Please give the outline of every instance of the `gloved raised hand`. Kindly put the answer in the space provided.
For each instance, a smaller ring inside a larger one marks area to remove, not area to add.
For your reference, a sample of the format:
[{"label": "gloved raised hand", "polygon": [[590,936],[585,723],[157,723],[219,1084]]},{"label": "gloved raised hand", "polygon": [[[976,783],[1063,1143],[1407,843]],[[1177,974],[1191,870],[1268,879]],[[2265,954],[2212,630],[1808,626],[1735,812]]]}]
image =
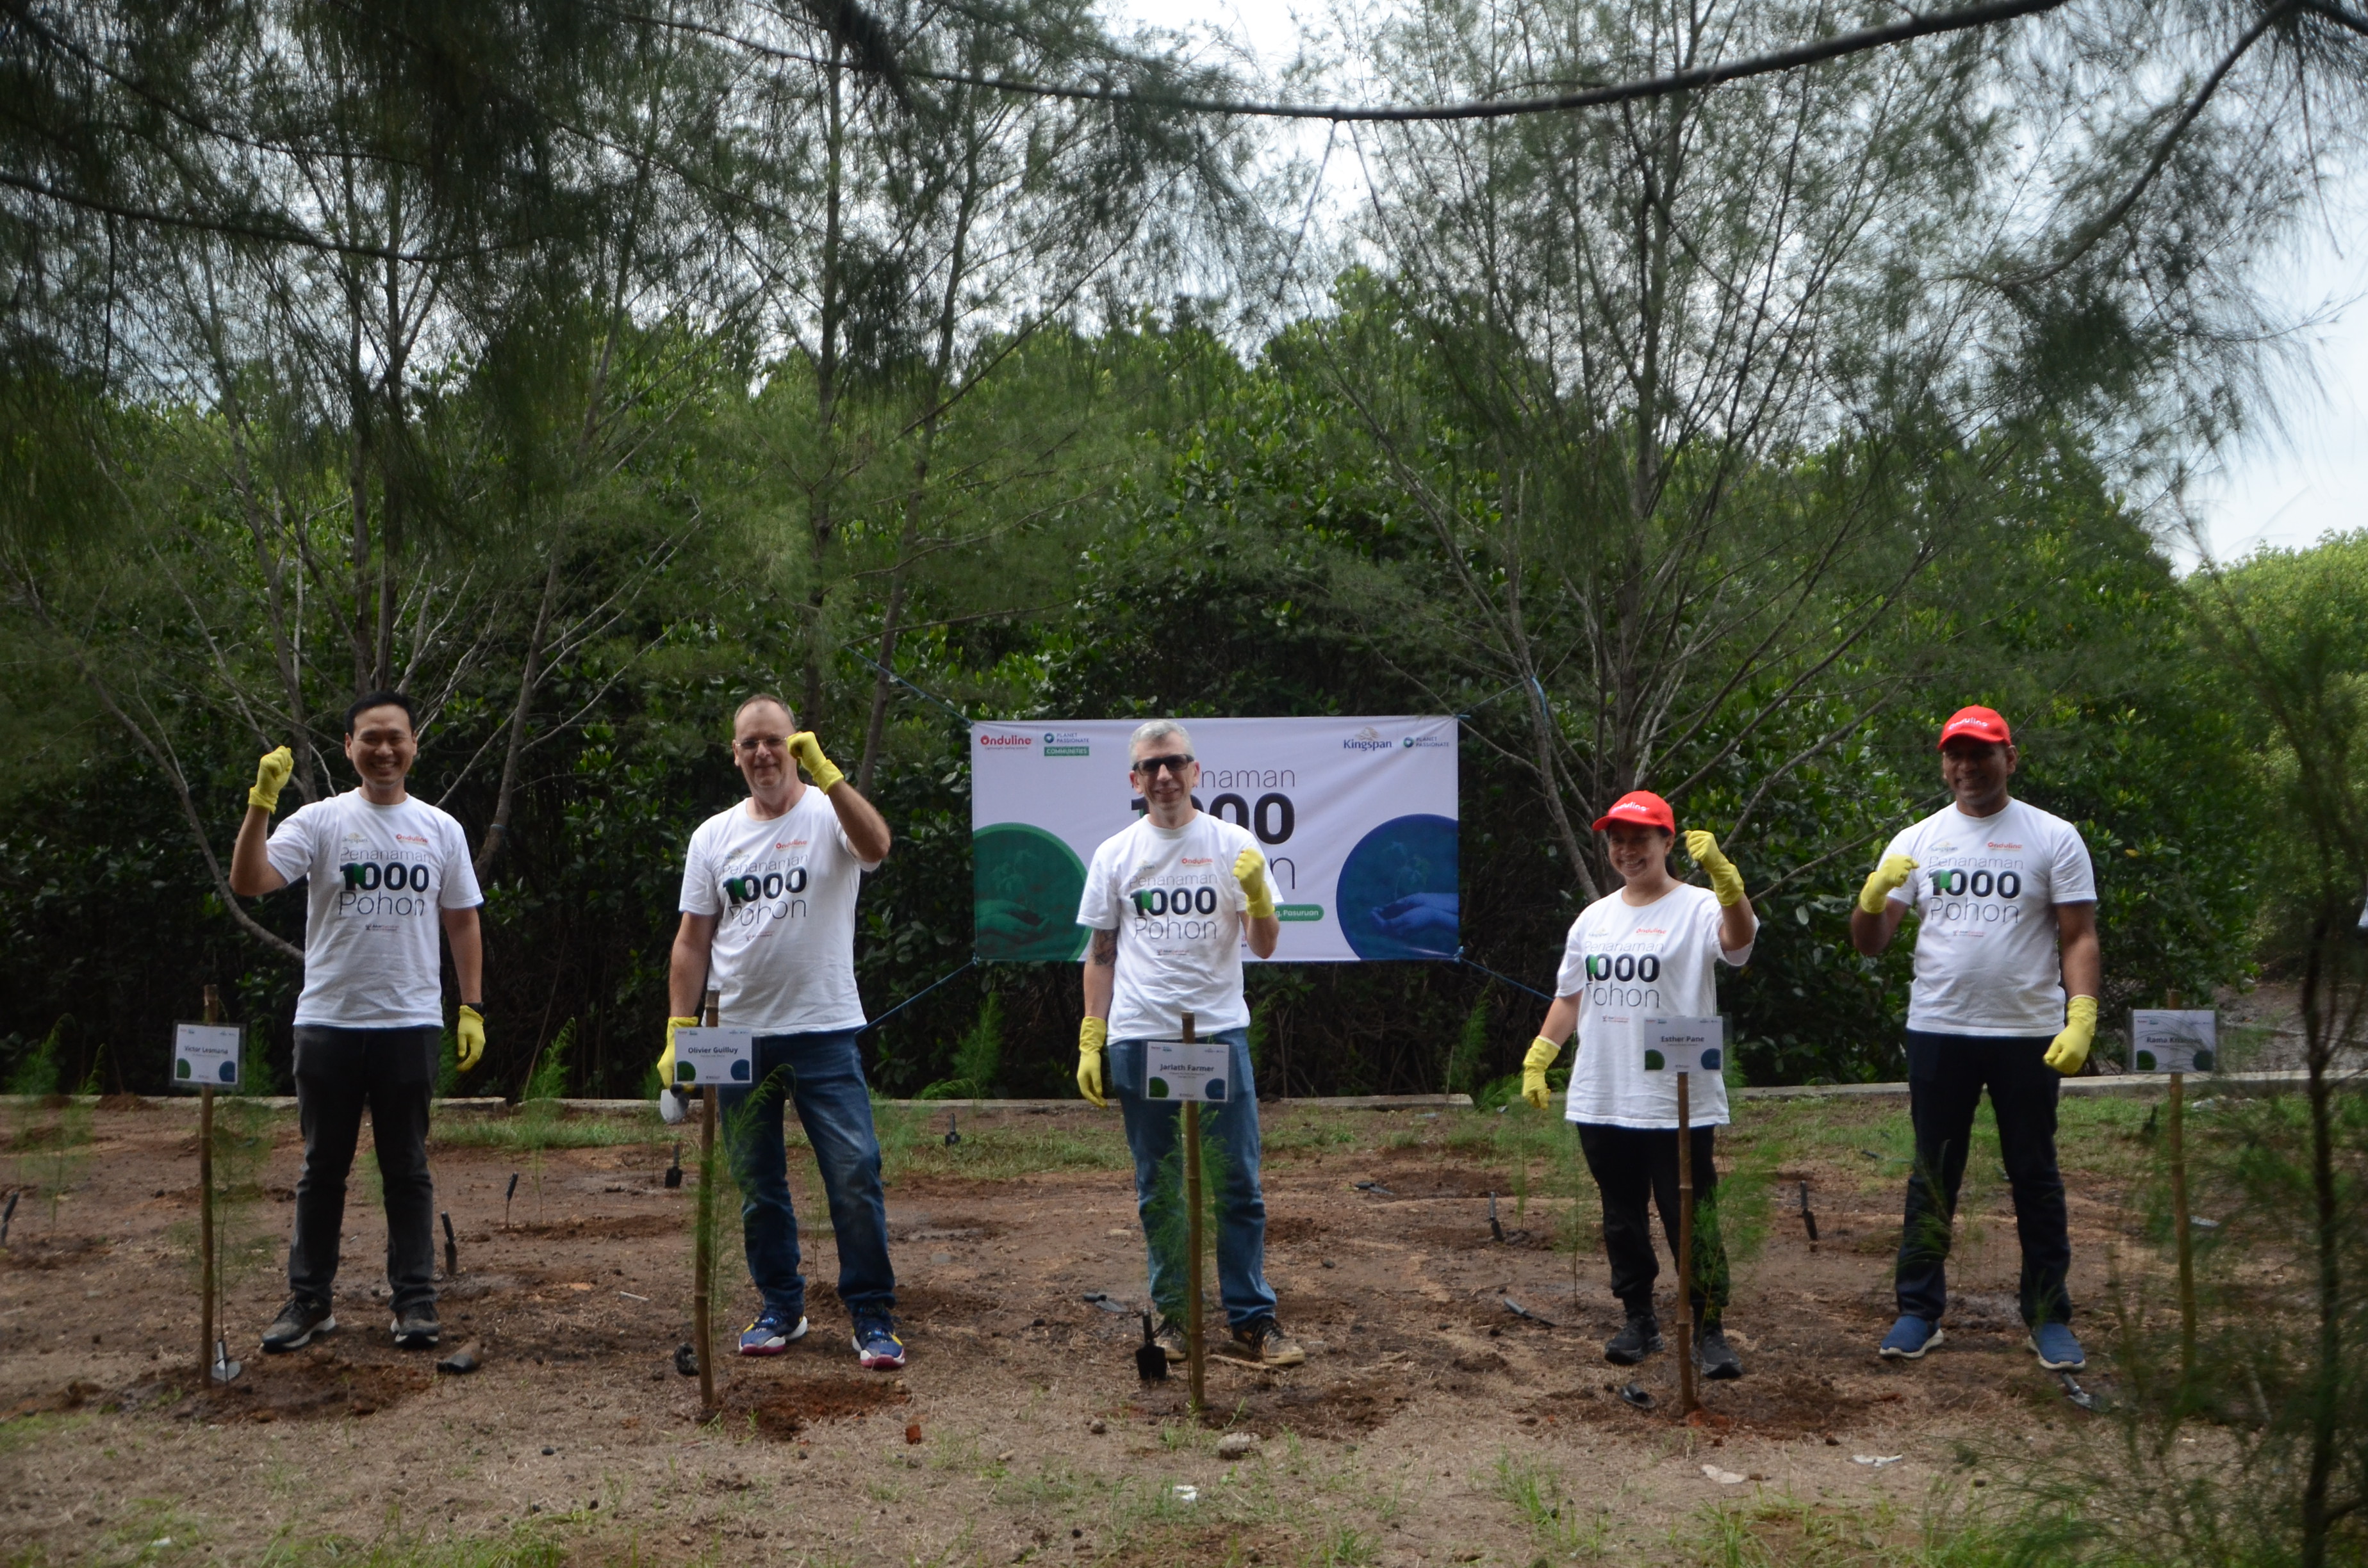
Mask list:
[{"label": "gloved raised hand", "polygon": [[1089,1017],[1082,1020],[1079,1040],[1079,1060],[1076,1079],[1083,1097],[1099,1108],[1106,1108],[1104,1065],[1108,1027],[1106,1019]]},{"label": "gloved raised hand", "polygon": [[479,1007],[463,1003],[458,1009],[456,1030],[456,1066],[459,1073],[465,1074],[473,1070],[482,1059],[485,1044],[484,1019]]},{"label": "gloved raised hand", "polygon": [[1742,903],[1746,896],[1745,885],[1739,872],[1729,858],[1721,851],[1713,835],[1706,830],[1688,830],[1684,836],[1689,856],[1701,867],[1708,877],[1718,903],[1724,908]]},{"label": "gloved raised hand", "polygon": [[1918,866],[1918,862],[1905,854],[1891,854],[1885,856],[1863,884],[1858,902],[1859,908],[1869,915],[1883,915],[1889,892],[1905,884]]},{"label": "gloved raised hand", "polygon": [[844,778],[843,773],[824,755],[816,736],[811,731],[802,731],[789,737],[788,746],[797,762],[803,767],[816,787],[825,794]]},{"label": "gloved raised hand", "polygon": [[2098,999],[2089,995],[2074,995],[2067,1000],[2066,1026],[2055,1037],[2044,1058],[2046,1065],[2066,1076],[2077,1074],[2084,1064],[2092,1047],[2098,1014]]},{"label": "gloved raised hand", "polygon": [[249,804],[270,813],[276,811],[277,801],[292,776],[294,762],[292,752],[287,745],[280,745],[259,759],[256,782],[248,793]]},{"label": "gloved raised hand", "polygon": [[1558,1042],[1538,1036],[1525,1055],[1523,1065],[1522,1096],[1531,1106],[1541,1110],[1547,1108],[1549,1102],[1549,1091],[1545,1076],[1546,1071],[1557,1058],[1561,1048]]},{"label": "gloved raised hand", "polygon": [[1247,914],[1254,918],[1270,918],[1276,912],[1271,884],[1266,873],[1264,857],[1255,846],[1246,846],[1237,857],[1233,866],[1233,873],[1242,888],[1247,903]]}]

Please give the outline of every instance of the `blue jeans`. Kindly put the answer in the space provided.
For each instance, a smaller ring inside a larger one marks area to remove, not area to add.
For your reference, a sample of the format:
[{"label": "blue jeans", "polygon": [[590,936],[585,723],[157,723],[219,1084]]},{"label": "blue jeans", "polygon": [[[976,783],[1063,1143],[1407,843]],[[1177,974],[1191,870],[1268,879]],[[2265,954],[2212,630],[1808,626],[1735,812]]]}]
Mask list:
[{"label": "blue jeans", "polygon": [[881,1157],[854,1030],[757,1037],[754,1041],[756,1087],[722,1089],[718,1107],[733,1171],[743,1191],[744,1244],[748,1269],[767,1305],[794,1323],[803,1313],[804,1292],[798,1230],[786,1175],[783,1099],[791,1099],[815,1154],[839,1257],[838,1296],[855,1318],[893,1310],[895,1280],[889,1258]]},{"label": "blue jeans", "polygon": [[[1227,1044],[1233,1052],[1228,1101],[1201,1108],[1204,1178],[1215,1188],[1216,1257],[1221,1296],[1229,1326],[1237,1327],[1274,1313],[1276,1299],[1263,1274],[1265,1210],[1259,1176],[1260,1142],[1256,1094],[1246,1028],[1212,1031],[1204,1040]],[[1180,1104],[1143,1098],[1146,1054],[1143,1040],[1110,1041],[1109,1058],[1111,1089],[1118,1099],[1134,1163],[1138,1210],[1146,1237],[1150,1294],[1160,1312],[1180,1321],[1184,1318],[1190,1278],[1184,1253],[1188,1232],[1181,1184]]]}]

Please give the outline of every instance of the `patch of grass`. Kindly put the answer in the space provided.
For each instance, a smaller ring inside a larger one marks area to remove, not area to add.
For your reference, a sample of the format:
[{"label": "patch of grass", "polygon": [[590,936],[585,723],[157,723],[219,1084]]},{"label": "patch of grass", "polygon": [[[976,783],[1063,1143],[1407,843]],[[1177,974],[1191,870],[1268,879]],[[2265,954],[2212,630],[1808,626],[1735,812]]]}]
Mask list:
[{"label": "patch of grass", "polygon": [[474,1148],[526,1153],[541,1150],[666,1144],[681,1135],[655,1116],[620,1118],[590,1113],[581,1115],[563,1111],[529,1125],[521,1116],[465,1114],[438,1121],[431,1131],[432,1142],[440,1147]]},{"label": "patch of grass", "polygon": [[42,1414],[27,1415],[0,1421],[0,1455],[14,1453],[34,1446],[51,1442],[87,1423],[91,1417],[85,1415]]},{"label": "patch of grass", "polygon": [[1762,1493],[1749,1499],[1709,1504],[1671,1534],[1679,1562],[1705,1568],[2033,1568],[2040,1564],[2088,1563],[2092,1568],[2138,1568],[2139,1560],[2097,1553],[2098,1536],[2074,1514],[2045,1504],[2017,1512],[2006,1506],[1976,1509],[1943,1494],[1919,1517],[1910,1517],[1887,1502],[1863,1507],[1803,1501],[1786,1493]]},{"label": "patch of grass", "polygon": [[1542,1460],[1502,1452],[1495,1462],[1495,1494],[1510,1505],[1531,1530],[1539,1548],[1550,1556],[1589,1560],[1600,1558],[1608,1547],[1606,1516],[1598,1509],[1580,1504],[1558,1470]]},{"label": "patch of grass", "polygon": [[283,1538],[255,1561],[259,1568],[313,1568],[335,1563],[339,1568],[563,1568],[572,1556],[566,1548],[548,1539],[537,1528],[518,1525],[505,1532],[472,1540],[421,1541],[414,1533],[391,1526],[386,1535],[366,1541],[334,1535],[299,1542]]}]

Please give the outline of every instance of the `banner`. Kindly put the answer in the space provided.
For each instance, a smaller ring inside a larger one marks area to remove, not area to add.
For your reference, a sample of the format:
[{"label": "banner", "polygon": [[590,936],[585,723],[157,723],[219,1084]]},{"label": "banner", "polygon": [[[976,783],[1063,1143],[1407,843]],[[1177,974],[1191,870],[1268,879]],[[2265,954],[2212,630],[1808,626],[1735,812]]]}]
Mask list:
[{"label": "banner", "polygon": [[[1193,799],[1200,809],[1249,829],[1269,859],[1282,927],[1274,962],[1452,958],[1459,947],[1457,722],[1452,718],[1183,719],[1202,772]],[[1143,812],[1129,775],[1128,741],[1139,720],[973,724],[972,733],[975,957],[985,960],[1077,960],[1087,934],[1075,920],[1093,852]]]}]

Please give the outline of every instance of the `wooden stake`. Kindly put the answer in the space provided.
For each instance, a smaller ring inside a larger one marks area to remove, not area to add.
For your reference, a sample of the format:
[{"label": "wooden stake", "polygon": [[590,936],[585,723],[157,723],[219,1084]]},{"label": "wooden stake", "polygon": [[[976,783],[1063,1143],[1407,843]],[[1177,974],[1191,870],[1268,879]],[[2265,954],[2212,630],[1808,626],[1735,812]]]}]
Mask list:
[{"label": "wooden stake", "polygon": [[[1181,1110],[1186,1199],[1188,1209],[1188,1294],[1186,1325],[1189,1346],[1190,1410],[1196,1422],[1205,1411],[1205,1356],[1202,1300],[1203,1279],[1202,1169],[1200,1139],[1200,1106],[1196,1100],[1185,1100]],[[1181,1038],[1187,1045],[1197,1042],[1195,1015],[1186,1011],[1181,1017]]]},{"label": "wooden stake", "polygon": [[2180,1321],[2181,1381],[2192,1381],[2194,1371],[2196,1343],[2196,1316],[2189,1192],[2183,1150],[2183,1072],[2169,1074],[2167,1133],[2172,1192],[2172,1221],[2175,1231]]},{"label": "wooden stake", "polygon": [[[214,1087],[210,1082],[200,1085],[200,1120],[199,1148],[200,1202],[200,1247],[201,1339],[199,1373],[201,1383],[211,1381],[217,1342],[215,1302],[216,1291],[213,1156]],[[210,1025],[221,1021],[221,1004],[218,987],[210,983],[203,988],[203,1018]]]},{"label": "wooden stake", "polygon": [[[2183,1147],[2183,1073],[2171,1073],[2169,1085],[2167,1142],[2172,1189],[2172,1219],[2175,1231],[2180,1321],[2181,1382],[2192,1381],[2194,1373],[2196,1326],[2190,1202]],[[2168,1006],[2175,1010],[2180,1007],[2180,994],[2173,990],[2167,994]]]},{"label": "wooden stake", "polygon": [[1697,1407],[1696,1381],[1692,1348],[1693,1318],[1691,1302],[1694,1187],[1691,1143],[1690,1106],[1690,1074],[1682,1070],[1677,1074],[1678,1118],[1678,1156],[1679,1208],[1679,1227],[1677,1347],[1679,1368],[1681,1415],[1691,1414]]},{"label": "wooden stake", "polygon": [[[710,1281],[713,1267],[714,1221],[714,1148],[718,1110],[717,1087],[710,1083],[701,1090],[700,1176],[695,1231],[694,1340],[703,1414],[712,1415],[717,1409],[712,1361]],[[710,988],[705,994],[704,1023],[709,1028],[720,1027],[720,989]]]}]

